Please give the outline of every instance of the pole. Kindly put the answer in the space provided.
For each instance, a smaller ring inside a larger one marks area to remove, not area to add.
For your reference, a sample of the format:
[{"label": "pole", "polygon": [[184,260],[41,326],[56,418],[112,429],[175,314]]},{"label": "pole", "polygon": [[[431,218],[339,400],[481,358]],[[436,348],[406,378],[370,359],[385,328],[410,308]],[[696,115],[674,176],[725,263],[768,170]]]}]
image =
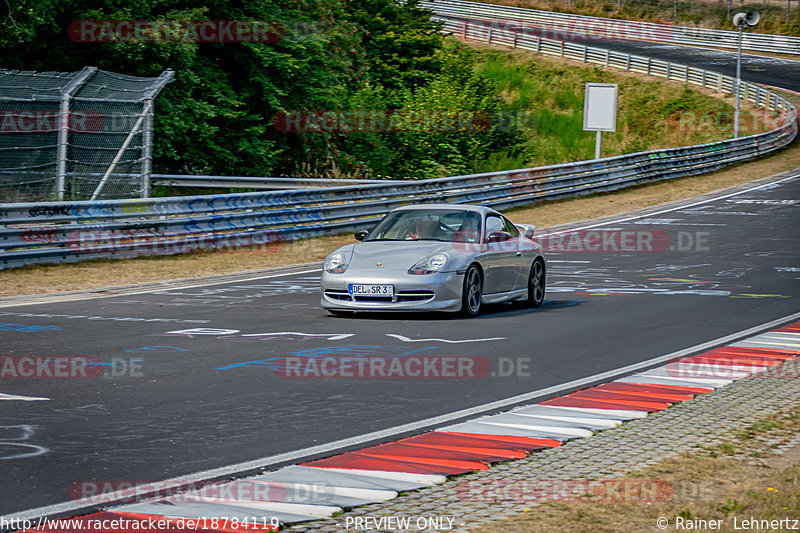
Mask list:
[{"label": "pole", "polygon": [[595,159],[600,159],[601,157],[601,131],[597,129],[596,134],[595,156]]},{"label": "pole", "polygon": [[677,19],[677,8],[678,0],[674,0],[673,17],[673,21],[674,23]]},{"label": "pole", "polygon": [[150,109],[145,118],[143,129],[143,156],[142,167],[141,198],[148,198],[150,195],[150,179],[152,164],[153,123],[153,103],[152,98],[146,99],[146,103],[145,107]]},{"label": "pole", "polygon": [[736,73],[736,84],[735,99],[736,97],[734,120],[734,138],[738,138],[739,134],[740,97],[741,75],[742,40],[743,31],[743,27],[740,25],[738,29],[739,34],[738,37],[738,47]]},{"label": "pole", "polygon": [[72,96],[85,82],[85,81],[97,71],[97,67],[84,67],[73,80],[62,89],[60,97],[59,116],[57,139],[56,174],[56,196],[58,201],[64,201],[66,189],[66,175],[68,143],[68,138],[70,131],[70,103]]},{"label": "pole", "polygon": [[92,201],[96,200],[102,191],[111,174],[127,149],[133,138],[137,133],[148,115],[152,111],[153,100],[148,98],[143,111],[129,133],[106,171],[97,186],[90,199]]}]

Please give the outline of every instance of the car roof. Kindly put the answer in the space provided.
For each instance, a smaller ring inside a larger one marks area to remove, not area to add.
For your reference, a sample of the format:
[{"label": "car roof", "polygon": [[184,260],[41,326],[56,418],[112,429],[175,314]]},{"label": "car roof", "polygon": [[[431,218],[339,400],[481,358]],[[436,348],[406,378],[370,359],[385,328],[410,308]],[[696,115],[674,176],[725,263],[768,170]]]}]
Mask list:
[{"label": "car roof", "polygon": [[427,209],[436,210],[444,209],[453,210],[460,210],[476,212],[481,214],[492,213],[498,213],[495,210],[485,206],[460,204],[444,203],[422,203],[424,204],[405,205],[391,210],[394,211]]}]

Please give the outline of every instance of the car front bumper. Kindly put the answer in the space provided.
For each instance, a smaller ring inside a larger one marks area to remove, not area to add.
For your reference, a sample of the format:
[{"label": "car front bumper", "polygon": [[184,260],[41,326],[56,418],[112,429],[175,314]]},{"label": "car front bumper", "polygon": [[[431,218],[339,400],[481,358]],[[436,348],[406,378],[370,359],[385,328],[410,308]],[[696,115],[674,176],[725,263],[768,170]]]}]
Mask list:
[{"label": "car front bumper", "polygon": [[[378,276],[374,271],[367,272],[347,271],[341,274],[334,274],[323,271],[321,281],[322,292],[321,305],[324,309],[336,310],[369,311],[410,311],[414,310],[437,311],[459,311],[461,307],[461,297],[464,277],[463,272],[448,272],[418,275],[393,272]],[[394,297],[354,296],[349,293],[349,284],[388,284],[394,287]]]}]

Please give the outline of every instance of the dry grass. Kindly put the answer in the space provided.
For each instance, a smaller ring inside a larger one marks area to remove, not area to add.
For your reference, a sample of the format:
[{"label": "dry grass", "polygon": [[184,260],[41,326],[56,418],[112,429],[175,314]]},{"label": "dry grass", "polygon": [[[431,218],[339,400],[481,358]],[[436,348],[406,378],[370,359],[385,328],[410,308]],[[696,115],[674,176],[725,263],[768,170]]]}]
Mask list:
[{"label": "dry grass", "polygon": [[[480,71],[501,87],[506,106],[515,111],[533,114],[536,118],[534,126],[529,128],[524,160],[514,160],[515,168],[553,164],[593,158],[595,146],[595,134],[582,130],[584,87],[586,81],[618,84],[619,90],[617,131],[602,133],[604,157],[648,150],[702,144],[732,138],[734,129],[733,122],[735,99],[732,95],[676,81],[564,58],[533,54],[528,51],[471,41],[467,41],[470,47],[480,51]],[[740,124],[740,136],[746,136],[770,130],[783,123],[780,114],[757,108],[749,102],[743,100]],[[487,165],[486,171],[499,170]]]},{"label": "dry grass", "polygon": [[[545,532],[550,533],[659,531],[655,523],[659,517],[669,518],[669,531],[676,531],[675,522],[676,517],[694,521],[705,520],[707,525],[714,519],[720,527],[713,530],[726,532],[762,530],[741,527],[744,519],[780,520],[800,517],[800,447],[796,447],[782,456],[774,455],[773,448],[800,433],[800,404],[793,409],[763,419],[736,439],[713,448],[662,461],[651,468],[635,472],[625,478],[633,487],[637,481],[659,482],[672,489],[665,498],[647,498],[658,501],[599,502],[590,500],[568,503],[555,502],[532,506],[520,501],[520,513],[513,518],[496,522],[479,529],[480,533],[518,533]],[[685,530],[708,531],[704,526]],[[735,529],[734,516],[738,521],[739,529]],[[772,528],[783,532],[789,528]]]}]

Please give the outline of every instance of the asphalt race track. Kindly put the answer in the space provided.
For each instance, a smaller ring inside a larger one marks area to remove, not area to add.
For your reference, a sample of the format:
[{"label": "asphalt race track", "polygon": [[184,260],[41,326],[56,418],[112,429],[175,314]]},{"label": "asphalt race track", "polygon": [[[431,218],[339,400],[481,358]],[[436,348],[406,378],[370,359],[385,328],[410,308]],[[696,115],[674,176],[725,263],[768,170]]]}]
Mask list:
[{"label": "asphalt race track", "polygon": [[[514,22],[508,22],[507,28],[500,24],[500,29],[509,32],[518,32],[523,26],[528,28],[527,33],[533,36],[540,36],[546,39],[562,40],[566,42],[658,59],[715,71],[734,77],[736,73],[737,52],[733,51],[618,38],[588,34],[582,31],[558,31],[539,28]],[[765,84],[794,91],[800,93],[800,61],[754,54],[744,52],[742,56],[742,80]],[[487,29],[493,23],[485,19],[471,17],[462,19],[476,25],[485,24]]]},{"label": "asphalt race track", "polygon": [[[736,75],[736,52],[673,45],[661,43],[621,40],[621,39],[600,41],[593,39],[581,39],[577,38],[572,41],[581,44],[614,50],[621,52],[659,59],[706,69],[732,76]],[[765,84],[800,92],[800,61],[744,53],[742,60],[742,80]]]},{"label": "asphalt race track", "polygon": [[[0,515],[69,501],[81,481],[156,481],[288,452],[417,421],[593,375],[700,344],[798,312],[800,253],[797,237],[800,174],[789,177],[709,201],[549,237],[543,241],[550,248],[547,299],[542,309],[530,310],[507,304],[491,307],[475,320],[441,315],[387,314],[332,318],[319,307],[318,270],[312,269],[206,285],[151,289],[104,296],[88,295],[58,302],[21,305],[0,299],[0,330],[3,360],[0,393],[48,400],[0,400],[0,451],[4,482],[0,494]],[[379,371],[360,377],[303,378],[285,374],[287,356],[314,362],[329,357],[401,360],[411,357],[458,357],[476,364],[453,377],[381,376]],[[21,364],[23,356],[84,358],[86,377],[27,379],[12,372],[31,369]]]}]

